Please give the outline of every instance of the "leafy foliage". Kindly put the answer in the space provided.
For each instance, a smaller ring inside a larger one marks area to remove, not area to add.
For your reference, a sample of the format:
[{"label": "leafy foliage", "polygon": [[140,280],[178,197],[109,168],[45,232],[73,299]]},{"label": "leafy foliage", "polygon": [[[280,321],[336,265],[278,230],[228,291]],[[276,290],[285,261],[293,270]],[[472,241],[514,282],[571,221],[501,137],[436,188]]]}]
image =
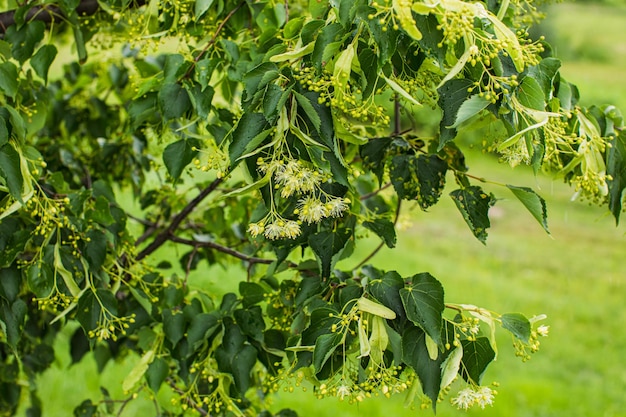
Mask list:
[{"label": "leafy foliage", "polygon": [[[130,397],[116,403],[104,388],[102,401],[83,400],[74,411],[76,416],[115,415],[137,395],[150,395],[161,415],[296,415],[292,410],[269,410],[263,398],[278,390],[311,385],[316,397],[333,396],[356,403],[379,393],[385,396],[406,392],[409,401],[431,406],[447,395],[458,375],[462,387],[452,403],[460,408],[492,404],[494,392],[481,379],[496,354],[496,326],[511,333],[516,354],[527,361],[549,329],[518,313],[500,314],[468,304],[446,302],[442,282],[425,271],[407,277],[369,265],[378,249],[351,269],[345,266],[366,234],[373,233],[389,248],[396,246],[401,205],[411,201],[425,211],[435,209],[450,179],[457,183],[450,195],[473,235],[485,244],[490,225],[489,211],[499,198],[475,183],[488,181],[470,174],[457,138],[460,131],[485,123],[497,125],[504,136],[485,139],[487,147],[514,165],[525,161],[538,170],[553,171],[575,186],[577,195],[607,207],[619,222],[626,185],[624,120],[616,107],[579,107],[577,87],[563,79],[543,40],[533,40],[527,31],[540,16],[533,1],[327,1],[298,2],[206,0],[120,2],[104,0],[97,3],[77,1],[25,3],[1,18],[0,62],[0,415],[11,415],[27,400],[34,416],[41,412],[35,380],[55,360],[52,345],[59,331],[80,326],[70,338],[74,363],[92,349],[101,371],[107,363],[134,351],[138,358],[121,385]],[[204,269],[207,264],[241,264],[241,274],[221,289],[189,283],[191,271]],[[547,232],[546,202],[531,188],[499,184],[514,195]],[[440,109],[429,125],[416,124],[428,107]],[[175,399],[163,402],[160,391]]]}]

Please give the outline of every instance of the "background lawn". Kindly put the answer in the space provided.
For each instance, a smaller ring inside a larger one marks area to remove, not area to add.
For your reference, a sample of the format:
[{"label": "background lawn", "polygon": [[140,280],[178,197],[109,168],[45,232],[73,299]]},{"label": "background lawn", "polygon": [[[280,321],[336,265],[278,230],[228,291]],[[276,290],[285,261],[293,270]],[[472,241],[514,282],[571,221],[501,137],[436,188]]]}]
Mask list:
[{"label": "background lawn", "polygon": [[[405,203],[397,248],[392,251],[383,249],[374,260],[379,268],[397,270],[405,276],[428,270],[445,285],[447,301],[473,303],[501,313],[518,311],[529,315],[546,313],[551,335],[542,341],[542,349],[526,365],[514,357],[510,339],[501,334],[499,359],[487,371],[484,382],[497,381],[501,384],[494,408],[462,412],[445,403],[438,407],[438,416],[472,415],[521,417],[578,416],[610,417],[626,416],[626,360],[626,333],[623,328],[626,318],[626,278],[623,272],[624,226],[617,228],[606,210],[570,201],[573,190],[557,181],[542,177],[536,179],[530,170],[523,167],[514,170],[477,150],[467,152],[472,174],[502,182],[533,187],[548,201],[550,237],[505,187],[484,184],[484,188],[501,199],[494,208],[488,242],[485,247],[473,237],[451,200],[444,194],[442,202],[427,213]],[[565,3],[549,9],[550,23],[545,29],[559,57],[564,59],[563,76],[580,87],[583,102],[614,103],[626,111],[626,7]],[[100,384],[112,387],[113,398],[122,398],[120,386],[135,358],[108,366],[99,381],[92,355],[87,355],[80,364],[67,368],[70,362],[66,339],[58,342],[59,356],[53,367],[38,379],[44,404],[43,417],[66,416],[85,397],[101,399]],[[303,416],[313,415],[317,417],[414,415],[421,412],[404,409],[403,398],[388,400],[373,399],[358,406],[349,406],[334,399],[314,400],[309,392],[280,395],[274,400],[275,410],[292,406]],[[206,267],[192,276],[193,284],[220,290],[241,273],[238,268]],[[128,405],[121,416],[152,416],[155,410],[146,398]],[[371,245],[361,248],[345,266],[352,267],[379,242],[371,237]],[[169,250],[155,254],[170,259],[180,255]],[[422,411],[423,415],[432,415],[432,411]]]}]

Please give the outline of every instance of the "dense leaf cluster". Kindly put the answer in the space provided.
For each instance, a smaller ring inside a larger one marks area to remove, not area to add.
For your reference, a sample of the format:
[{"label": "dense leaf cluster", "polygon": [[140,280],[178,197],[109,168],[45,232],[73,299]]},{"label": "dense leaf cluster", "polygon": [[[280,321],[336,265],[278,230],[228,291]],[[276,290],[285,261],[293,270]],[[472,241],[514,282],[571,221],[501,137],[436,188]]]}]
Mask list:
[{"label": "dense leaf cluster", "polygon": [[[89,1],[25,2],[0,16],[0,387],[0,415],[12,415],[29,396],[32,416],[41,413],[35,378],[54,361],[53,343],[58,333],[70,329],[73,362],[92,350],[101,371],[109,361],[135,352],[138,360],[122,384],[127,399],[115,403],[104,386],[102,399],[86,399],[73,413],[80,416],[120,414],[127,403],[140,395],[153,398],[158,415],[274,415],[262,400],[277,389],[312,388],[315,396],[360,402],[372,395],[406,393],[409,401],[433,407],[455,386],[461,389],[451,402],[460,408],[491,405],[494,393],[480,379],[496,355],[495,331],[499,326],[512,334],[517,354],[527,360],[548,330],[520,314],[499,314],[473,305],[447,303],[441,282],[425,271],[406,277],[368,265],[378,249],[351,269],[345,266],[366,233],[375,234],[389,248],[396,246],[396,225],[403,200],[431,210],[447,192],[472,232],[484,244],[490,227],[489,210],[497,201],[468,170],[457,136],[466,128],[488,125],[497,134],[485,143],[509,162],[557,172],[585,198],[606,205],[619,221],[626,184],[626,137],[620,112],[613,107],[579,107],[576,87],[560,77],[558,62],[542,39],[532,40],[527,30],[540,15],[534,1],[380,0],[287,2],[214,0]],[[544,200],[530,188],[504,184],[502,189],[516,197],[547,232],[547,212]],[[229,283],[214,282],[206,265],[242,266]]]}]

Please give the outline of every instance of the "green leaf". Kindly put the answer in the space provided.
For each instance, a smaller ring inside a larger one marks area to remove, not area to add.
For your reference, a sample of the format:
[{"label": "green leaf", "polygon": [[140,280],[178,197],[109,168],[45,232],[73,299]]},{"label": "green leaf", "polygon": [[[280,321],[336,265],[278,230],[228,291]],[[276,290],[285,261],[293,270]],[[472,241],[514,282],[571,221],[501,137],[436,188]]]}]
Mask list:
[{"label": "green leaf", "polygon": [[488,106],[492,103],[483,97],[482,97],[477,94],[475,94],[468,99],[459,107],[454,124],[447,128],[456,128],[466,121],[478,114]]},{"label": "green leaf", "polygon": [[214,91],[212,87],[208,86],[204,88],[199,84],[195,84],[187,91],[189,92],[192,105],[197,115],[202,119],[207,119],[212,108],[212,103],[214,95]]},{"label": "green leaf", "polygon": [[7,123],[6,119],[3,118],[5,117],[0,116],[0,147],[1,147],[8,143],[9,135],[9,134],[7,126],[6,122]]},{"label": "green leaf", "polygon": [[537,81],[539,85],[544,92],[544,100],[549,100],[551,93],[553,90],[553,83],[558,74],[558,71],[561,66],[561,62],[559,59],[551,57],[546,57],[541,60],[538,65],[533,66],[528,69],[528,74]]},{"label": "green leaf", "polygon": [[454,139],[457,133],[455,128],[448,127],[454,125],[460,108],[467,99],[469,95],[468,88],[473,87],[473,82],[468,79],[452,79],[438,89],[439,95],[439,99],[438,103],[443,112],[442,119],[440,123],[440,133],[438,150],[442,149],[446,143]]},{"label": "green leaf", "polygon": [[367,290],[374,298],[395,312],[397,317],[402,318],[407,317],[402,303],[402,299],[400,295],[400,290],[404,288],[404,281],[400,275],[395,271],[389,271],[379,278],[371,280],[368,283]]},{"label": "green leaf", "polygon": [[14,199],[21,202],[22,200],[22,194],[24,179],[22,175],[20,155],[10,143],[7,143],[0,148],[0,175],[4,178],[9,190],[9,192]]},{"label": "green leaf", "polygon": [[450,385],[456,378],[460,369],[461,361],[463,356],[463,352],[462,345],[454,348],[452,352],[441,365],[442,371],[442,379],[440,384],[440,388],[444,389]]},{"label": "green leaf", "polygon": [[315,129],[319,132],[321,127],[321,120],[320,116],[314,107],[310,99],[310,96],[308,97],[294,91],[293,93],[298,103],[299,107],[301,107],[313,125]]},{"label": "green leaf", "polygon": [[494,197],[483,192],[481,188],[477,186],[472,186],[456,190],[449,194],[454,201],[473,234],[484,244],[487,237],[487,230],[490,226],[488,214],[490,208],[495,202]]},{"label": "green leaf", "polygon": [[244,110],[252,109],[258,101],[262,98],[264,91],[267,85],[279,76],[278,68],[275,63],[267,62],[263,62],[246,73],[243,78],[243,83],[244,87],[242,97],[242,102]]},{"label": "green leaf", "polygon": [[624,194],[624,189],[626,189],[626,131],[622,131],[618,136],[611,140],[611,147],[607,149],[606,162],[606,174],[612,178],[607,181],[609,192],[608,198],[609,198],[608,206],[615,219],[617,225],[619,224],[620,216],[623,208]]},{"label": "green leaf", "polygon": [[213,313],[200,313],[202,314],[195,315],[192,320],[187,331],[187,340],[193,352],[194,351],[198,350],[202,344],[208,340],[215,332],[219,324],[219,319],[217,314]]},{"label": "green leaf", "polygon": [[267,123],[263,114],[259,113],[244,113],[238,122],[236,127],[232,134],[232,141],[229,148],[229,156],[232,169],[240,162],[239,159],[244,153],[249,152],[249,145],[255,138],[263,133],[267,128]]},{"label": "green leaf", "polygon": [[242,281],[239,284],[239,292],[242,297],[242,305],[246,308],[259,303],[265,299],[265,295],[266,291],[259,283]]},{"label": "green leaf", "polygon": [[396,233],[394,224],[392,221],[385,219],[377,219],[371,222],[369,221],[363,222],[363,226],[372,231],[377,235],[382,238],[385,244],[390,248],[395,247],[396,241]]},{"label": "green leaf", "polygon": [[167,362],[163,358],[157,357],[153,361],[148,367],[145,373],[146,380],[149,388],[155,393],[157,392],[162,384],[165,380],[169,373],[169,367]]},{"label": "green leaf", "polygon": [[438,345],[442,345],[441,338],[441,332],[443,324],[442,315],[445,308],[444,301],[444,290],[441,284],[438,280],[428,273],[421,273],[413,276],[405,288],[400,289],[399,293],[408,319],[416,325],[423,329]]},{"label": "green leaf", "polygon": [[7,268],[0,268],[0,297],[11,303],[15,301],[19,293],[20,288],[20,284],[22,280],[21,273],[15,264],[11,267]]},{"label": "green leaf", "polygon": [[150,364],[153,360],[155,356],[154,350],[149,350],[142,356],[122,382],[122,390],[126,392],[131,391],[135,386],[141,379],[147,371]]},{"label": "green leaf", "polygon": [[163,153],[163,160],[171,177],[175,179],[178,179],[187,165],[191,162],[197,153],[195,149],[197,142],[191,139],[189,140],[182,139],[178,141],[170,144],[165,149]]},{"label": "green leaf", "polygon": [[540,224],[547,233],[550,233],[548,228],[547,219],[547,207],[544,199],[533,190],[527,187],[519,187],[510,185],[506,185]]},{"label": "green leaf", "polygon": [[334,352],[337,347],[341,344],[343,335],[340,333],[330,333],[321,335],[317,338],[314,351],[313,352],[313,362],[315,373],[320,372],[323,367]]},{"label": "green leaf", "polygon": [[324,231],[313,234],[309,236],[308,241],[309,245],[315,254],[318,262],[322,278],[329,278],[333,267],[340,257],[341,253],[352,236],[352,232],[347,229],[339,229],[336,231]]},{"label": "green leaf", "polygon": [[360,147],[360,153],[364,166],[372,171],[377,177],[380,183],[382,184],[383,177],[385,170],[385,161],[387,154],[387,150],[392,142],[392,138],[376,138],[368,141],[367,143]]},{"label": "green leaf", "polygon": [[406,200],[416,199],[423,211],[437,203],[443,191],[445,184],[445,176],[448,166],[446,162],[434,154],[416,156],[407,154],[393,156],[390,174],[392,183],[399,197]]},{"label": "green leaf", "polygon": [[538,81],[531,76],[527,75],[522,81],[519,87],[517,94],[519,100],[521,104],[529,108],[537,110],[545,110],[545,94]]},{"label": "green leaf", "polygon": [[180,117],[190,110],[192,106],[188,93],[182,86],[176,83],[164,84],[158,92],[158,101],[163,117],[167,120]]},{"label": "green leaf", "polygon": [[11,44],[11,50],[14,58],[18,60],[22,64],[31,57],[37,44],[43,39],[45,28],[45,24],[41,21],[35,20],[26,24],[18,29],[18,25],[10,25],[5,32],[5,40]]},{"label": "green leaf", "polygon": [[263,332],[265,329],[265,324],[262,311],[260,306],[256,305],[246,309],[238,309],[233,312],[233,317],[244,334],[256,341],[263,342]]},{"label": "green leaf", "polygon": [[87,242],[85,246],[85,257],[89,263],[91,272],[95,272],[103,265],[106,258],[107,250],[107,240],[105,234],[97,229],[90,229],[87,234]]},{"label": "green leaf", "polygon": [[233,374],[235,384],[241,393],[245,393],[250,385],[250,373],[256,361],[256,349],[250,345],[245,343],[246,340],[239,327],[233,323],[232,319],[225,319],[223,323],[224,325],[224,333],[221,345],[216,348],[215,355],[219,371]]},{"label": "green leaf", "polygon": [[214,0],[196,0],[194,9],[196,20],[199,20],[208,10],[212,5],[214,2]]},{"label": "green leaf", "polygon": [[437,400],[441,384],[441,354],[439,359],[433,361],[430,357],[426,346],[425,337],[426,335],[421,328],[411,326],[406,329],[402,335],[402,361],[415,370],[421,383],[423,393],[432,400],[433,409],[436,409]]},{"label": "green leaf", "polygon": [[163,330],[166,338],[170,341],[173,347],[183,338],[185,331],[185,319],[184,315],[180,312],[174,312],[170,309],[164,309],[162,313],[163,326]]},{"label": "green leaf", "polygon": [[528,344],[531,333],[531,325],[528,319],[523,315],[519,313],[506,313],[500,317],[503,328],[510,331],[513,335],[522,341]]},{"label": "green leaf", "polygon": [[313,52],[312,50],[311,60],[314,66],[318,71],[322,70],[324,64],[328,62],[328,60],[334,56],[341,46],[340,40],[345,33],[345,31],[341,24],[337,23],[331,23],[331,24],[324,26],[320,31],[315,41]]},{"label": "green leaf", "polygon": [[482,377],[488,365],[492,362],[495,357],[495,353],[492,348],[489,339],[485,337],[476,338],[476,341],[462,340],[461,343],[463,350],[463,355],[460,372],[461,376],[469,383],[480,385]]},{"label": "green leaf", "polygon": [[0,89],[7,97],[15,98],[18,89],[18,85],[19,79],[17,69],[13,63],[9,62],[5,62],[0,65]]},{"label": "green leaf", "polygon": [[57,54],[57,48],[53,45],[49,44],[41,47],[37,52],[32,58],[30,62],[37,75],[43,79],[45,83],[47,83],[48,77],[48,73],[50,66],[54,60]]}]

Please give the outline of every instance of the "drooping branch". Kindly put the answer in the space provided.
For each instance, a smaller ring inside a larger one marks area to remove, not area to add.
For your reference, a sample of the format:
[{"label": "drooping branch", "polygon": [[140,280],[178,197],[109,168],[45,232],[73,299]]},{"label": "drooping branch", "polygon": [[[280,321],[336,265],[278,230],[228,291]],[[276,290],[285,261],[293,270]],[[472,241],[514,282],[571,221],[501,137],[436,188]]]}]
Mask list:
[{"label": "drooping branch", "polygon": [[158,234],[150,244],[141,251],[139,253],[136,258],[137,262],[151,254],[164,244],[169,239],[172,237],[174,232],[196,207],[223,182],[223,178],[217,178],[204,189],[179,212],[172,220],[168,227]]},{"label": "drooping branch", "polygon": [[254,263],[263,264],[271,264],[274,260],[255,257],[239,252],[231,248],[217,244],[218,243],[207,241],[200,241],[182,238],[177,236],[172,236],[168,237],[170,241],[195,247],[195,248],[204,247],[213,249],[218,251],[232,256],[241,260],[254,264]]},{"label": "drooping branch", "polygon": [[[27,11],[24,20],[27,21],[37,20],[48,24],[54,21],[62,20],[65,16],[61,8],[53,5],[44,5],[40,6],[34,6]],[[82,0],[77,7],[76,11],[79,16],[93,15],[98,11],[100,7],[97,0]],[[15,24],[15,15],[18,10],[12,10],[0,13],[0,36],[4,35],[8,27]],[[145,0],[139,0],[143,3]]]}]

